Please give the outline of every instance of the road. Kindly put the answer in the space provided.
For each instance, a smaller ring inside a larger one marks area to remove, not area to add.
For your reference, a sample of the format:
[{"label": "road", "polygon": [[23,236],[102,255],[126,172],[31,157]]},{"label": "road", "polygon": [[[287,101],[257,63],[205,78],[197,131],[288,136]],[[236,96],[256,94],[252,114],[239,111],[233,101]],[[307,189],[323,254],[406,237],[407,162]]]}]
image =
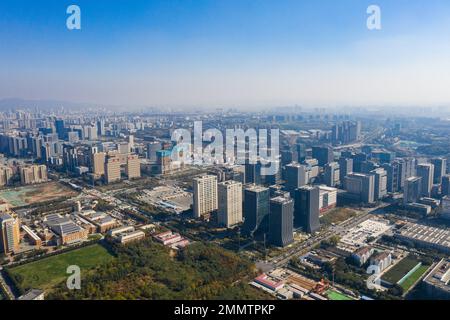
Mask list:
[{"label": "road", "polygon": [[283,266],[284,266],[293,258],[301,255],[311,250],[323,241],[329,239],[334,236],[340,237],[344,235],[351,229],[371,217],[371,212],[376,210],[386,205],[383,205],[378,207],[364,210],[365,212],[338,225],[331,227],[327,230],[308,239],[307,241],[303,242],[286,252],[284,252],[280,255],[270,259],[267,261],[261,261],[257,263],[257,266],[264,270],[268,270]]},{"label": "road", "polygon": [[371,132],[367,134],[366,135],[366,136],[361,139],[361,141],[345,145],[335,146],[333,150],[338,151],[343,149],[354,148],[359,148],[366,144],[372,140],[379,137],[383,134],[385,133],[386,129],[384,128],[378,128]]}]

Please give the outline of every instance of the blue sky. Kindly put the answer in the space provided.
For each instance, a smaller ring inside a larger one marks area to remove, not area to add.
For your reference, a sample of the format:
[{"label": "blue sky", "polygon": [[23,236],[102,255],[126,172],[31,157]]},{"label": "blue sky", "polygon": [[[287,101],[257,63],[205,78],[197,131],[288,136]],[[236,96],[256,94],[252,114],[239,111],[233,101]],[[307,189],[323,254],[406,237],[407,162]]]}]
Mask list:
[{"label": "blue sky", "polygon": [[[1,0],[0,8],[0,98],[53,99],[130,106],[262,107],[292,105],[321,106],[358,105],[369,106],[415,105],[420,106],[447,105],[450,101],[450,2],[446,0],[149,0],[35,0]],[[80,5],[82,15],[82,31],[69,31],[66,27],[66,8],[71,4]],[[366,8],[372,4],[380,5],[382,14],[382,31],[369,31],[366,27]]]}]

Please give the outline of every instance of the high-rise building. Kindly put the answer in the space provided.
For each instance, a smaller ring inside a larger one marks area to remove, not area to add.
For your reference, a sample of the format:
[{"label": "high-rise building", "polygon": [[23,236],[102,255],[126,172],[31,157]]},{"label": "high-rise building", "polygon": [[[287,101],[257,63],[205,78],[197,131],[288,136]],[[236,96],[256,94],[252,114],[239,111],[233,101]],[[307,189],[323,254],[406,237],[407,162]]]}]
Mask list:
[{"label": "high-rise building", "polygon": [[262,184],[261,169],[261,163],[257,160],[256,163],[251,163],[247,162],[245,165],[245,180],[247,184]]},{"label": "high-rise building", "polygon": [[386,171],[387,181],[387,192],[392,193],[396,192],[400,192],[403,188],[406,177],[405,178],[406,173],[405,162],[402,161],[402,159],[396,159],[391,163],[387,163],[383,164],[382,168]]},{"label": "high-rise building", "polygon": [[445,175],[442,179],[442,192],[441,192],[443,196],[450,196],[450,175]]},{"label": "high-rise building", "polygon": [[129,179],[140,178],[141,176],[141,164],[138,155],[133,154],[127,156],[127,164],[126,162],[125,172],[128,178]]},{"label": "high-rise building", "polygon": [[101,176],[105,174],[105,167],[106,153],[102,152],[91,153],[92,161],[91,159],[92,169],[92,173],[97,176]]},{"label": "high-rise building", "polygon": [[433,184],[434,172],[434,165],[429,163],[425,163],[417,165],[417,176],[421,177],[422,179],[422,186],[421,188],[422,196],[426,197],[430,197]]},{"label": "high-rise building", "polygon": [[395,158],[395,152],[393,152],[382,150],[374,150],[376,151],[372,151],[371,154],[372,158],[377,159],[380,164],[391,163]]},{"label": "high-rise building", "polygon": [[0,187],[2,187],[8,185],[13,175],[13,172],[11,168],[6,166],[0,166]]},{"label": "high-rise building", "polygon": [[344,121],[344,122],[334,125],[332,129],[332,133],[331,140],[333,144],[348,144],[359,140],[361,135],[361,123],[358,121]]},{"label": "high-rise building", "polygon": [[153,162],[156,162],[157,160],[157,151],[161,150],[161,143],[157,141],[152,141],[154,142],[149,142],[147,145],[147,159],[148,159]]},{"label": "high-rise building", "polygon": [[78,152],[76,147],[70,144],[63,144],[63,164],[65,169],[70,172],[75,172],[76,167],[78,167],[78,156],[77,154]]},{"label": "high-rise building", "polygon": [[362,167],[364,165],[361,165],[367,161],[368,161],[368,156],[367,154],[360,152],[362,153],[357,153],[352,155],[353,163],[353,172],[361,173],[363,172]]},{"label": "high-rise building", "polygon": [[117,149],[120,154],[126,154],[130,153],[131,149],[130,151],[130,144],[128,142],[125,142],[117,144]]},{"label": "high-rise building", "polygon": [[47,167],[44,165],[34,165],[30,166],[22,167],[20,169],[20,173],[21,183],[24,185],[41,183],[46,182],[48,181],[47,172]]},{"label": "high-rise building", "polygon": [[242,184],[239,182],[228,180],[229,181],[222,182],[218,184],[218,221],[219,225],[229,228],[241,223],[242,223],[243,219],[242,204]]},{"label": "high-rise building", "polygon": [[289,149],[284,149],[286,150],[281,150],[281,163],[283,166],[293,162],[296,161],[296,157],[297,158],[293,151]]},{"label": "high-rise building", "polygon": [[313,146],[312,149],[312,156],[313,158],[318,160],[319,166],[323,167],[323,166],[334,161],[334,157],[333,150],[331,147],[327,146]]},{"label": "high-rise building", "polygon": [[295,146],[296,148],[296,153],[297,157],[296,161],[300,162],[299,163],[303,162],[306,158],[306,148],[305,144],[301,143],[302,142],[297,142]]},{"label": "high-rise building", "polygon": [[205,175],[200,177],[194,178],[193,183],[193,192],[194,190],[193,200],[194,218],[200,218],[209,214],[218,209],[217,179],[217,176],[211,175]]},{"label": "high-rise building", "polygon": [[270,197],[270,192],[269,188],[264,187],[256,185],[250,185],[244,189],[244,224],[242,228],[243,232],[249,235],[252,235],[256,232],[260,231],[264,233],[268,232],[269,205]]},{"label": "high-rise building", "polygon": [[270,200],[269,228],[269,242],[273,245],[281,247],[284,247],[292,243],[293,243],[293,222],[294,200],[284,197],[277,197]]},{"label": "high-rise building", "polygon": [[105,180],[107,184],[111,183],[116,182],[121,180],[121,165],[120,158],[113,154],[111,155],[107,155],[105,162]]},{"label": "high-rise building", "polygon": [[297,163],[291,163],[285,167],[285,173],[286,185],[289,189],[293,190],[309,183],[309,171],[307,167],[307,166]]},{"label": "high-rise building", "polygon": [[404,195],[403,202],[405,205],[409,203],[415,203],[420,199],[422,192],[421,190],[422,186],[422,178],[420,177],[410,177],[406,179],[404,189]]},{"label": "high-rise building", "polygon": [[435,158],[431,160],[431,162],[434,166],[434,170],[433,183],[438,184],[442,183],[442,177],[446,175],[447,167],[447,159],[443,158]]},{"label": "high-rise building", "polygon": [[13,218],[10,214],[6,213],[0,213],[0,252],[7,254],[17,251],[19,249],[20,239],[20,222],[18,218]]},{"label": "high-rise building", "polygon": [[99,119],[97,122],[97,135],[100,136],[104,136],[106,134],[105,127],[105,120],[103,119]]},{"label": "high-rise building", "polygon": [[374,193],[374,199],[375,201],[380,200],[387,194],[387,175],[386,171],[382,168],[378,168],[371,171],[371,174],[374,174],[375,178]]},{"label": "high-rise building", "polygon": [[65,121],[61,119],[57,119],[54,124],[55,126],[56,132],[60,140],[64,140],[66,136]]},{"label": "high-rise building", "polygon": [[340,167],[338,163],[336,162],[332,162],[327,164],[326,164],[324,168],[324,181],[326,185],[330,187],[334,187],[340,184]]},{"label": "high-rise building", "polygon": [[319,217],[320,210],[319,205],[319,197],[320,191],[318,187],[305,186],[296,190],[294,194],[295,205],[294,216],[294,226],[297,228],[302,228],[303,231],[309,233],[314,233],[320,228]]},{"label": "high-rise building", "polygon": [[[416,159],[414,158],[408,157],[410,158],[403,158],[402,161],[404,163],[405,169],[405,180],[410,177],[417,176]],[[402,185],[403,187],[404,183],[404,181]]]},{"label": "high-rise building", "polygon": [[339,160],[340,181],[341,184],[344,184],[345,180],[345,177],[350,174],[353,173],[353,159],[349,158],[341,157]]},{"label": "high-rise building", "polygon": [[168,173],[172,170],[172,166],[171,151],[169,150],[160,150],[156,152],[157,162],[158,169],[160,174],[164,174]]},{"label": "high-rise building", "polygon": [[347,192],[357,197],[360,202],[367,203],[373,203],[374,201],[375,178],[373,174],[352,173],[345,178],[345,184]]},{"label": "high-rise building", "polygon": [[129,135],[128,138],[128,142],[130,150],[133,151],[134,147],[135,147],[134,140],[134,135]]}]

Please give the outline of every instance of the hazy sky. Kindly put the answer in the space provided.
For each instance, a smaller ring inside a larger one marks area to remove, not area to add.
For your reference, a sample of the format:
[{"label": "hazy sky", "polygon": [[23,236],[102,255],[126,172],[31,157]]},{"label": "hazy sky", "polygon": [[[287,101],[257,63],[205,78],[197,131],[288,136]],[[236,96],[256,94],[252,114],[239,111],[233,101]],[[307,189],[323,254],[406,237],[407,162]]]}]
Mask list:
[{"label": "hazy sky", "polygon": [[[450,105],[450,1],[446,0],[155,0],[34,0],[0,0],[0,98],[51,99],[114,105],[228,107],[247,107],[293,105],[315,106],[364,105],[372,106],[385,105]],[[382,31],[369,31],[366,27],[366,8],[372,4],[380,5],[382,12]],[[82,31],[69,31],[66,27],[66,8],[71,4],[79,5],[82,12]]]}]

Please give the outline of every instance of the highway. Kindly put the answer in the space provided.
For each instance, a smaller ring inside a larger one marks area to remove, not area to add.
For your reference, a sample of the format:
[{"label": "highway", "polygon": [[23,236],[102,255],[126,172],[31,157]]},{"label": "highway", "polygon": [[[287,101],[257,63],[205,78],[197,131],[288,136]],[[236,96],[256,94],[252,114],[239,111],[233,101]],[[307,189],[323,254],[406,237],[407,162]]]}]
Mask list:
[{"label": "highway", "polygon": [[272,269],[286,265],[292,258],[297,257],[311,250],[323,241],[329,239],[334,236],[340,237],[346,234],[351,229],[371,217],[371,212],[376,210],[386,205],[382,205],[375,208],[365,209],[364,212],[351,219],[345,221],[339,225],[333,226],[301,243],[276,257],[272,258],[267,261],[261,261],[256,264],[264,269]]}]

